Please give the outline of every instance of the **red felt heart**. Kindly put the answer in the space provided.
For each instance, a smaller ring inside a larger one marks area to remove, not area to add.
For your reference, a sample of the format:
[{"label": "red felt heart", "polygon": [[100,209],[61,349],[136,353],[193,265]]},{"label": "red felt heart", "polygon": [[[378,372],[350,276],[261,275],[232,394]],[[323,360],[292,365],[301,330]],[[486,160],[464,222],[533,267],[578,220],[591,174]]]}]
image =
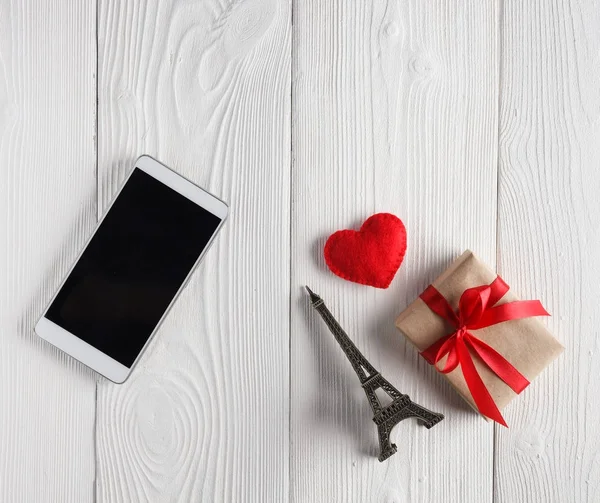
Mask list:
[{"label": "red felt heart", "polygon": [[387,213],[380,213],[372,216],[364,222],[359,231],[347,230],[337,231],[328,238],[324,250],[325,260],[328,266],[333,273],[349,281],[385,289],[389,286],[402,262],[406,251],[407,244],[405,227],[402,221],[394,215]]}]

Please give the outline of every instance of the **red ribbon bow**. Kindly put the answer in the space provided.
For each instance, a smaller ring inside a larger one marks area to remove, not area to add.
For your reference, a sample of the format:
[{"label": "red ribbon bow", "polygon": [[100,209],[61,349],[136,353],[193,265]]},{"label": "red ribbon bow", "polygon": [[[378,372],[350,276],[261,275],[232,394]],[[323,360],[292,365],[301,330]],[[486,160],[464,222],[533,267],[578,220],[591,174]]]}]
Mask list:
[{"label": "red ribbon bow", "polygon": [[[451,324],[456,330],[452,333],[441,338],[421,353],[426,360],[444,374],[451,372],[460,365],[467,385],[478,409],[482,414],[505,426],[505,421],[476,369],[469,349],[473,352],[503,381],[518,394],[529,385],[529,381],[497,351],[473,335],[469,330],[476,330],[510,320],[515,320],[533,316],[548,316],[549,314],[538,300],[509,302],[498,306],[494,305],[509,291],[509,286],[498,276],[491,284],[467,289],[463,293],[460,299],[457,314],[435,287],[430,286],[419,296],[433,312]],[[448,357],[443,369],[437,368],[437,364],[446,354]]]}]

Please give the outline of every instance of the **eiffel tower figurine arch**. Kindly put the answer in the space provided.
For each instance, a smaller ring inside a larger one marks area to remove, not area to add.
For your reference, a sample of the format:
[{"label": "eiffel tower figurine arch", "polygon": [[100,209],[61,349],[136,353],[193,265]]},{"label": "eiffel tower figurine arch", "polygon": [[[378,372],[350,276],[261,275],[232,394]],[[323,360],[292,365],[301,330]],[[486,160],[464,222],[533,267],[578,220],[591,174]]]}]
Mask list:
[{"label": "eiffel tower figurine arch", "polygon": [[[380,448],[379,462],[381,462],[397,452],[397,446],[391,442],[390,435],[394,426],[404,419],[411,417],[415,417],[419,420],[429,429],[439,422],[445,417],[441,414],[433,412],[411,401],[408,395],[401,393],[384,378],[369,362],[353,343],[325,305],[323,300],[306,286],[312,305],[325,322],[352,365],[361,383],[374,414],[373,421],[377,424]],[[392,401],[387,406],[382,406],[376,392],[379,388],[389,395]]]}]

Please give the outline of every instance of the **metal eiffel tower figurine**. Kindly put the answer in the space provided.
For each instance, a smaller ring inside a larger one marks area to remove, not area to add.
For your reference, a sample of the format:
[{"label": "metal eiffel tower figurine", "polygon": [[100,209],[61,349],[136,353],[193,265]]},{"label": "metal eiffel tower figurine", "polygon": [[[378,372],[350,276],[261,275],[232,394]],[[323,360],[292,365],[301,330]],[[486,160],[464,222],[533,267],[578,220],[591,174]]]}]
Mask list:
[{"label": "metal eiffel tower figurine", "polygon": [[[380,447],[379,462],[381,462],[397,452],[397,446],[390,441],[390,433],[394,426],[404,419],[410,417],[415,417],[423,422],[428,430],[444,418],[442,414],[433,412],[411,401],[408,395],[402,394],[393,386],[374,368],[353,343],[325,305],[323,300],[306,286],[313,306],[319,313],[323,319],[350,361],[357,375],[366,394],[374,414],[373,421],[377,424]],[[375,392],[378,388],[382,389],[394,400],[384,408],[382,406]]]}]

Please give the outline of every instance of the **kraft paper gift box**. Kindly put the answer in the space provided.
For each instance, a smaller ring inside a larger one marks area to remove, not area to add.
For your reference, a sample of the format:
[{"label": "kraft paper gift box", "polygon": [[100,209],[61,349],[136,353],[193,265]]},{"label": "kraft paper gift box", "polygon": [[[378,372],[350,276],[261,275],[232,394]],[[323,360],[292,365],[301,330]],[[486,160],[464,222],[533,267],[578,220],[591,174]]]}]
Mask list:
[{"label": "kraft paper gift box", "polygon": [[[469,329],[470,334],[490,346],[495,350],[530,382],[562,352],[564,348],[549,332],[537,317],[527,317],[521,319],[511,320],[474,330]],[[431,284],[446,299],[456,314],[461,296],[466,289],[490,284],[498,277],[470,251],[466,251],[444,272]],[[443,337],[453,333],[456,329],[435,312],[419,297],[403,311],[396,320],[396,326],[421,353]],[[469,352],[475,368],[500,412],[517,394],[482,361],[470,346]],[[461,364],[445,375],[454,388],[475,410],[479,410],[467,384]],[[495,305],[499,305],[519,300],[510,288]],[[448,356],[444,356],[437,364],[437,369],[443,369]]]}]

